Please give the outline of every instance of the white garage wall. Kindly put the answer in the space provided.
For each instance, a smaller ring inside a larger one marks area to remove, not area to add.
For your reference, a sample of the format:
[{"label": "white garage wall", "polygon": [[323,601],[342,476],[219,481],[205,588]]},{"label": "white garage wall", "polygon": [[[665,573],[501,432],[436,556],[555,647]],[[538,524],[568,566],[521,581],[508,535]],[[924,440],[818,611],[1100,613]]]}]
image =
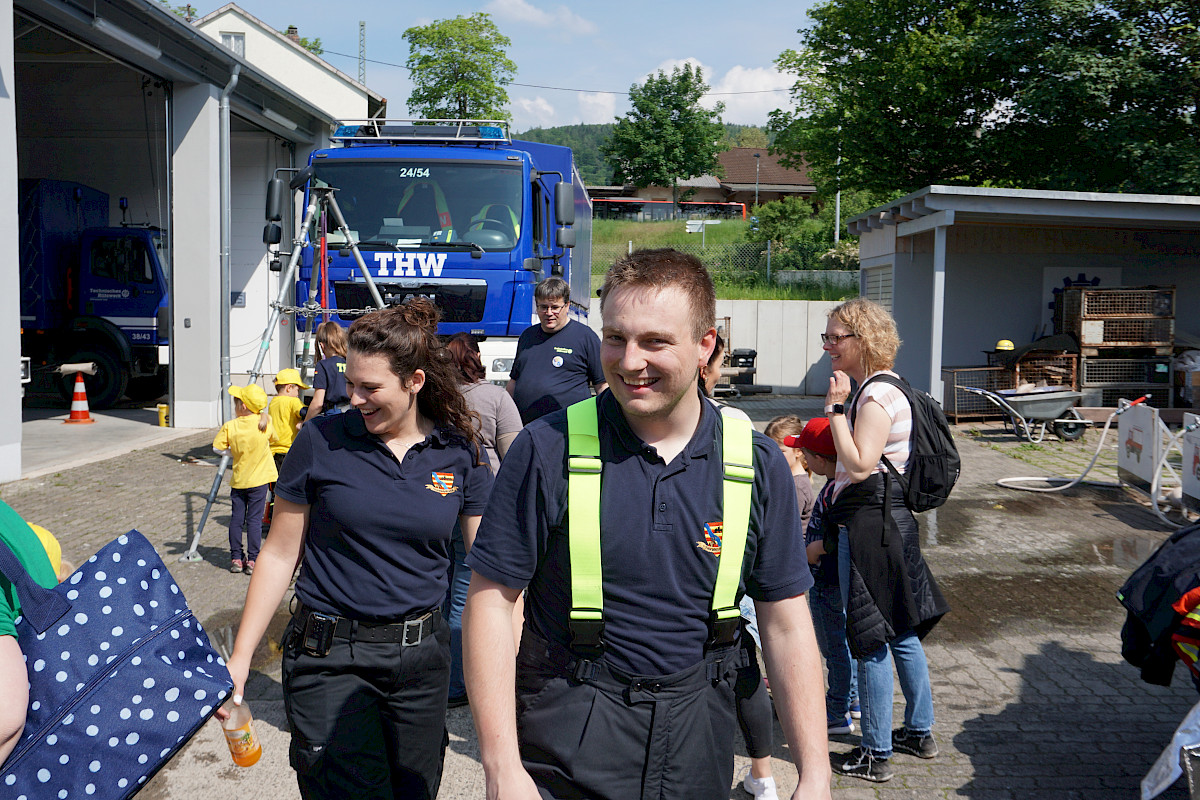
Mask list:
[{"label": "white garage wall", "polygon": [[[282,273],[270,272],[266,246],[262,242],[266,186],[276,168],[291,166],[290,150],[283,142],[269,133],[233,133],[231,142],[232,204],[231,258],[231,294],[244,294],[245,306],[230,308],[230,341],[231,371],[235,382],[242,383],[253,366],[270,312],[269,304],[277,297]],[[280,331],[284,331],[285,339],[291,334],[290,324],[275,331],[262,372],[271,377],[290,356],[290,351],[281,350]],[[264,384],[270,390],[271,385],[268,377]]]}]

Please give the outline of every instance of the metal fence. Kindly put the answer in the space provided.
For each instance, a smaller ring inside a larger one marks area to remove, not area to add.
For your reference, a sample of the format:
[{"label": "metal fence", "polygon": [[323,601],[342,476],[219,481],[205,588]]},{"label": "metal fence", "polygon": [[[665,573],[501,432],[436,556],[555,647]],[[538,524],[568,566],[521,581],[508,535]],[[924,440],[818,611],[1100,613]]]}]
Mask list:
[{"label": "metal fence", "polygon": [[[702,246],[699,242],[674,245],[674,249],[697,257],[704,263],[716,283],[739,285],[768,285],[774,283],[773,275],[782,270],[820,270],[819,257],[829,249],[828,245],[817,243],[804,243],[782,247],[777,244],[757,242],[741,242]],[[592,244],[592,275],[603,275],[616,259],[645,245],[631,241],[624,244]]]}]

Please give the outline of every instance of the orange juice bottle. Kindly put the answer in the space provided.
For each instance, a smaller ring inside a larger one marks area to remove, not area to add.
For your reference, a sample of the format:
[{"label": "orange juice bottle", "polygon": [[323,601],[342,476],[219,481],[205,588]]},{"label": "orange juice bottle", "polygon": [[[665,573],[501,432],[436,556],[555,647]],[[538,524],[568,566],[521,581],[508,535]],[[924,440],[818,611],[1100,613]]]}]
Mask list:
[{"label": "orange juice bottle", "polygon": [[227,707],[230,713],[229,718],[222,723],[224,733],[234,764],[243,767],[249,767],[258,762],[262,753],[261,745],[254,729],[252,716],[247,704],[235,705],[231,700]]}]

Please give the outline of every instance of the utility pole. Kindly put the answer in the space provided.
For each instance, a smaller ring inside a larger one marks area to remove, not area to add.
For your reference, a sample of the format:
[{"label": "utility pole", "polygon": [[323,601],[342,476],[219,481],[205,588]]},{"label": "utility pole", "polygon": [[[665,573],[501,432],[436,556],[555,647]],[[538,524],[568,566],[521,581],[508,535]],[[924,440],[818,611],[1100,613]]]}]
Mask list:
[{"label": "utility pole", "polygon": [[758,206],[759,202],[759,178],[760,160],[761,154],[756,152],[754,155],[756,167],[755,197],[755,206]]},{"label": "utility pole", "polygon": [[359,42],[358,65],[358,83],[365,85],[366,77],[366,26],[365,21],[359,20]]}]

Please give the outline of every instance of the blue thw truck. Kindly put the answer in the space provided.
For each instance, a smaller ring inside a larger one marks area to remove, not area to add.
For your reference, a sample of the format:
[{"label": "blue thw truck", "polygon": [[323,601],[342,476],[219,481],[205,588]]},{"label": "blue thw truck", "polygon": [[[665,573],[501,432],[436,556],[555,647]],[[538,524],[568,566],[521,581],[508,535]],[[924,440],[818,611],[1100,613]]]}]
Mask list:
[{"label": "blue thw truck", "polygon": [[[302,249],[297,266],[296,307],[303,307],[310,297],[323,308],[336,310],[328,316],[345,326],[377,304],[351,246],[354,242],[383,304],[397,304],[414,295],[429,296],[442,310],[441,336],[465,331],[477,336],[489,380],[506,381],[520,333],[537,321],[533,294],[536,282],[551,275],[561,276],[571,287],[571,316],[586,323],[590,291],[591,251],[591,204],[568,147],[513,140],[504,121],[450,120],[364,120],[342,122],[332,137],[333,147],[312,152],[308,167],[291,185],[306,187],[306,202],[315,188],[332,191],[347,226],[344,233],[319,212],[307,231],[299,231],[294,245]],[[268,202],[268,219],[280,220],[282,187],[268,193],[277,200]],[[269,223],[264,238],[269,245],[281,240],[279,223]],[[298,351],[297,367],[311,369],[313,353]],[[316,323],[299,314],[295,328],[302,332]],[[326,255],[324,272],[320,274],[322,238]]]},{"label": "blue thw truck", "polygon": [[[20,257],[20,299],[22,356],[30,358],[35,373],[64,363],[95,362],[96,375],[86,377],[89,405],[100,409],[112,405],[124,395],[136,400],[150,400],[167,392],[168,383],[169,308],[163,235],[159,228],[137,225],[109,226],[109,195],[96,189],[68,181],[23,179],[19,183]],[[70,376],[59,384],[64,397],[71,398]]]}]

